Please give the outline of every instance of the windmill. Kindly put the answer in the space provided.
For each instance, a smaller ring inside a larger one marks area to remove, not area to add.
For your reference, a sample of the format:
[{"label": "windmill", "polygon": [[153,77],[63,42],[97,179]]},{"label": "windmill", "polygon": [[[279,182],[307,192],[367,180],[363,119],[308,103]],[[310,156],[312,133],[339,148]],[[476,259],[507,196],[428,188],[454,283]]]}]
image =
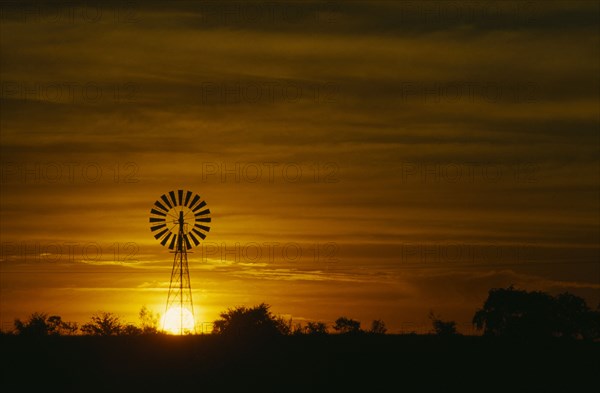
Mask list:
[{"label": "windmill", "polygon": [[179,190],[163,194],[154,204],[150,211],[150,228],[157,240],[174,253],[174,257],[167,300],[162,328],[172,333],[181,334],[195,332],[195,324],[191,285],[189,274],[187,254],[190,249],[200,244],[210,230],[209,223],[211,222],[210,211],[206,206],[206,202],[197,194],[190,191]]}]

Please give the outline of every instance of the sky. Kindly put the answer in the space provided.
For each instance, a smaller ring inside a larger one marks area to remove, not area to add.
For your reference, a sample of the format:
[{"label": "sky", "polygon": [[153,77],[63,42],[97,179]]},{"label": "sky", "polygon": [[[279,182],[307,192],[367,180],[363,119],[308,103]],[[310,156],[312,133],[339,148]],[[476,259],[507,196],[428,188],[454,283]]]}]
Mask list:
[{"label": "sky", "polygon": [[384,319],[390,332],[427,331],[429,310],[457,322],[460,332],[472,333],[471,319],[491,288],[510,286],[555,294],[568,291],[584,297],[593,308],[600,303],[599,241],[600,237],[600,10],[597,2],[369,1],[311,2],[155,1],[62,3],[2,1],[0,27],[0,295],[0,326],[9,330],[13,320],[40,311],[82,323],[102,309],[135,323],[141,306],[163,314],[174,255],[153,238],[148,221],[153,202],[168,191],[181,189],[200,194],[212,212],[211,232],[189,257],[196,320],[207,325],[228,307],[269,303],[275,313],[297,321],[332,321],[343,315],[362,321],[365,328],[375,319]]}]

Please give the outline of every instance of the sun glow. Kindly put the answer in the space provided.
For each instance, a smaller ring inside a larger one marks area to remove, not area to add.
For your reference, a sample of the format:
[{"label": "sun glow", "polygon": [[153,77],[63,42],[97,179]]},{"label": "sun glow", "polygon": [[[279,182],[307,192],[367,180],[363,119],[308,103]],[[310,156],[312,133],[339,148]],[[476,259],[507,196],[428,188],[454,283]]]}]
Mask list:
[{"label": "sun glow", "polygon": [[183,308],[176,306],[168,309],[161,321],[162,329],[166,332],[172,334],[184,334],[193,333],[195,324],[194,318],[191,312],[187,308]]}]

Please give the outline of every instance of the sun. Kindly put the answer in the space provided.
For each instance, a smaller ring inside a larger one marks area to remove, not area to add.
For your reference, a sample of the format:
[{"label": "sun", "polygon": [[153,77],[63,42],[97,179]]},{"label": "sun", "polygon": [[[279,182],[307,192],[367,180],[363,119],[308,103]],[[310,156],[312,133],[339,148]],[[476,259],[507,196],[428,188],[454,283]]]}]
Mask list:
[{"label": "sun", "polygon": [[192,313],[186,308],[182,308],[178,306],[175,306],[168,309],[161,321],[162,328],[165,332],[178,335],[192,333],[194,332],[195,322]]}]

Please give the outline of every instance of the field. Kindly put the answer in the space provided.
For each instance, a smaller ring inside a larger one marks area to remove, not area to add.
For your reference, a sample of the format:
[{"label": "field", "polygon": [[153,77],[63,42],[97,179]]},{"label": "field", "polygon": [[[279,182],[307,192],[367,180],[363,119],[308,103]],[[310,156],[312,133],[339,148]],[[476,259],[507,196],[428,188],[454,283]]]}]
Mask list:
[{"label": "field", "polygon": [[142,392],[229,391],[291,392],[296,391],[483,391],[599,391],[598,372],[600,368],[600,343],[566,340],[516,342],[482,337],[443,337],[424,335],[361,335],[291,336],[251,341],[226,339],[214,336],[183,336],[95,337],[89,336],[29,338],[5,335],[0,337],[2,356],[2,379],[0,387],[3,392],[21,391],[68,392],[138,391]]}]

